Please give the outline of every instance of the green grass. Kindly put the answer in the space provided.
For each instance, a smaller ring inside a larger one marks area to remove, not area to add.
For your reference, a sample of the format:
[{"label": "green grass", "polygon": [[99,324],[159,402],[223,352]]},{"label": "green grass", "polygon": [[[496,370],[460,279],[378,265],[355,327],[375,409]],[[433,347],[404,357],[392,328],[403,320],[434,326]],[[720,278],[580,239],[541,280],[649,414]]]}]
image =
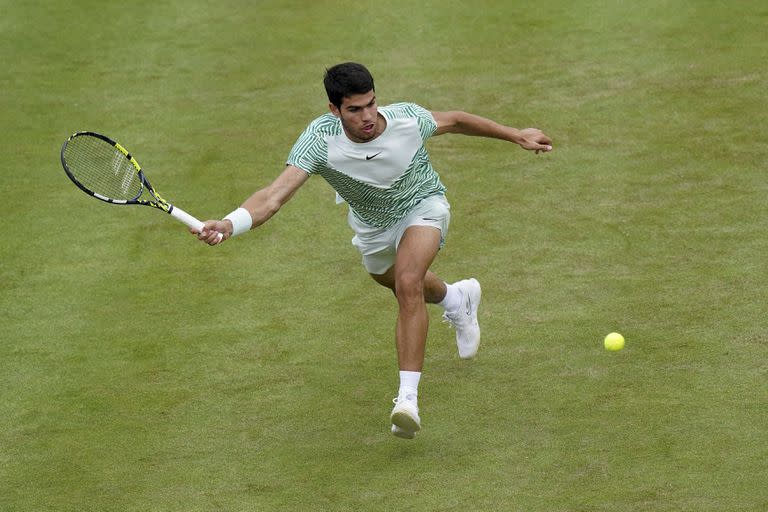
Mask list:
[{"label": "green grass", "polygon": [[[768,351],[766,251],[768,132],[765,113],[768,8],[759,1],[539,2],[238,2],[2,2],[0,25],[3,199],[0,212],[7,223],[0,252],[0,511],[148,511],[274,510],[759,511],[768,509],[768,413]],[[397,382],[393,342],[395,311],[392,296],[367,277],[351,244],[343,210],[323,180],[311,180],[270,224],[219,248],[205,248],[159,212],[101,204],[76,191],[60,170],[57,151],[68,134],[81,128],[105,132],[131,148],[161,192],[200,218],[224,215],[278,173],[299,131],[326,107],[321,81],[323,68],[345,59],[365,62],[374,73],[380,104],[409,99],[435,110],[463,109],[520,127],[540,126],[555,139],[556,152],[538,157],[497,141],[447,136],[432,140],[428,147],[449,191],[453,215],[449,241],[434,267],[447,281],[475,275],[483,282],[483,346],[477,361],[458,361],[449,331],[434,308],[420,399],[424,429],[413,443],[389,435],[387,419]],[[617,354],[601,349],[602,336],[616,329],[626,335],[627,347]]]}]

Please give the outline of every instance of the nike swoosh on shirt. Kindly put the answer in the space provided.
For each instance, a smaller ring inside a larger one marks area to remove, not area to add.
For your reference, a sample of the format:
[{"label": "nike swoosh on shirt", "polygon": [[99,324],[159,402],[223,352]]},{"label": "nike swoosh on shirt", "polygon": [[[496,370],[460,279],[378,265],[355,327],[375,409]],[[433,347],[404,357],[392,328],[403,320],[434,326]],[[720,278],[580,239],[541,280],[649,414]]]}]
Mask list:
[{"label": "nike swoosh on shirt", "polygon": [[366,160],[370,160],[374,158],[380,154],[382,153],[380,152],[379,152],[375,154],[370,156],[366,155]]}]

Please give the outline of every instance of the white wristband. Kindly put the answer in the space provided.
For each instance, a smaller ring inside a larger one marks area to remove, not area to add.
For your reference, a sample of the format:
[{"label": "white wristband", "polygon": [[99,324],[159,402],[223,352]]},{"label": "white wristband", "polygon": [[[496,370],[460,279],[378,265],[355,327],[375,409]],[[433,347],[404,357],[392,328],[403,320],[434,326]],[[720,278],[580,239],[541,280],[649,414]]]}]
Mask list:
[{"label": "white wristband", "polygon": [[246,209],[241,207],[235,210],[223,218],[226,220],[231,220],[233,227],[233,231],[232,236],[236,236],[249,231],[252,226],[252,218],[250,212]]}]

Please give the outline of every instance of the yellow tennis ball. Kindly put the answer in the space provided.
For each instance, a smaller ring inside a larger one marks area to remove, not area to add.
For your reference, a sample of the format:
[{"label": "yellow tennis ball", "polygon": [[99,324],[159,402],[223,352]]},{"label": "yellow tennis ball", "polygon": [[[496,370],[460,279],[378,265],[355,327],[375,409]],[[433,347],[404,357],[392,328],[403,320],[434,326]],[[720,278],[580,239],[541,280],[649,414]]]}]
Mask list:
[{"label": "yellow tennis ball", "polygon": [[618,333],[614,332],[607,335],[604,340],[604,345],[606,350],[613,351],[617,351],[621,350],[624,346],[625,342],[624,337]]}]

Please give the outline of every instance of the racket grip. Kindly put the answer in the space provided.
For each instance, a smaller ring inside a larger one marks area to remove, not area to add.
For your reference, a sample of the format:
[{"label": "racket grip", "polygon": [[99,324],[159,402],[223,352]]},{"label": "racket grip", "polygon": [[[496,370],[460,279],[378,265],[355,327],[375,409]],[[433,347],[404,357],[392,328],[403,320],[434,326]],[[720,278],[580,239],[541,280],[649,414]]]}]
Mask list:
[{"label": "racket grip", "polygon": [[[198,232],[202,232],[204,225],[201,221],[186,212],[175,206],[168,212],[172,217],[178,220],[183,223],[189,227],[198,231]],[[223,236],[221,233],[218,233],[218,243],[222,240]]]}]

